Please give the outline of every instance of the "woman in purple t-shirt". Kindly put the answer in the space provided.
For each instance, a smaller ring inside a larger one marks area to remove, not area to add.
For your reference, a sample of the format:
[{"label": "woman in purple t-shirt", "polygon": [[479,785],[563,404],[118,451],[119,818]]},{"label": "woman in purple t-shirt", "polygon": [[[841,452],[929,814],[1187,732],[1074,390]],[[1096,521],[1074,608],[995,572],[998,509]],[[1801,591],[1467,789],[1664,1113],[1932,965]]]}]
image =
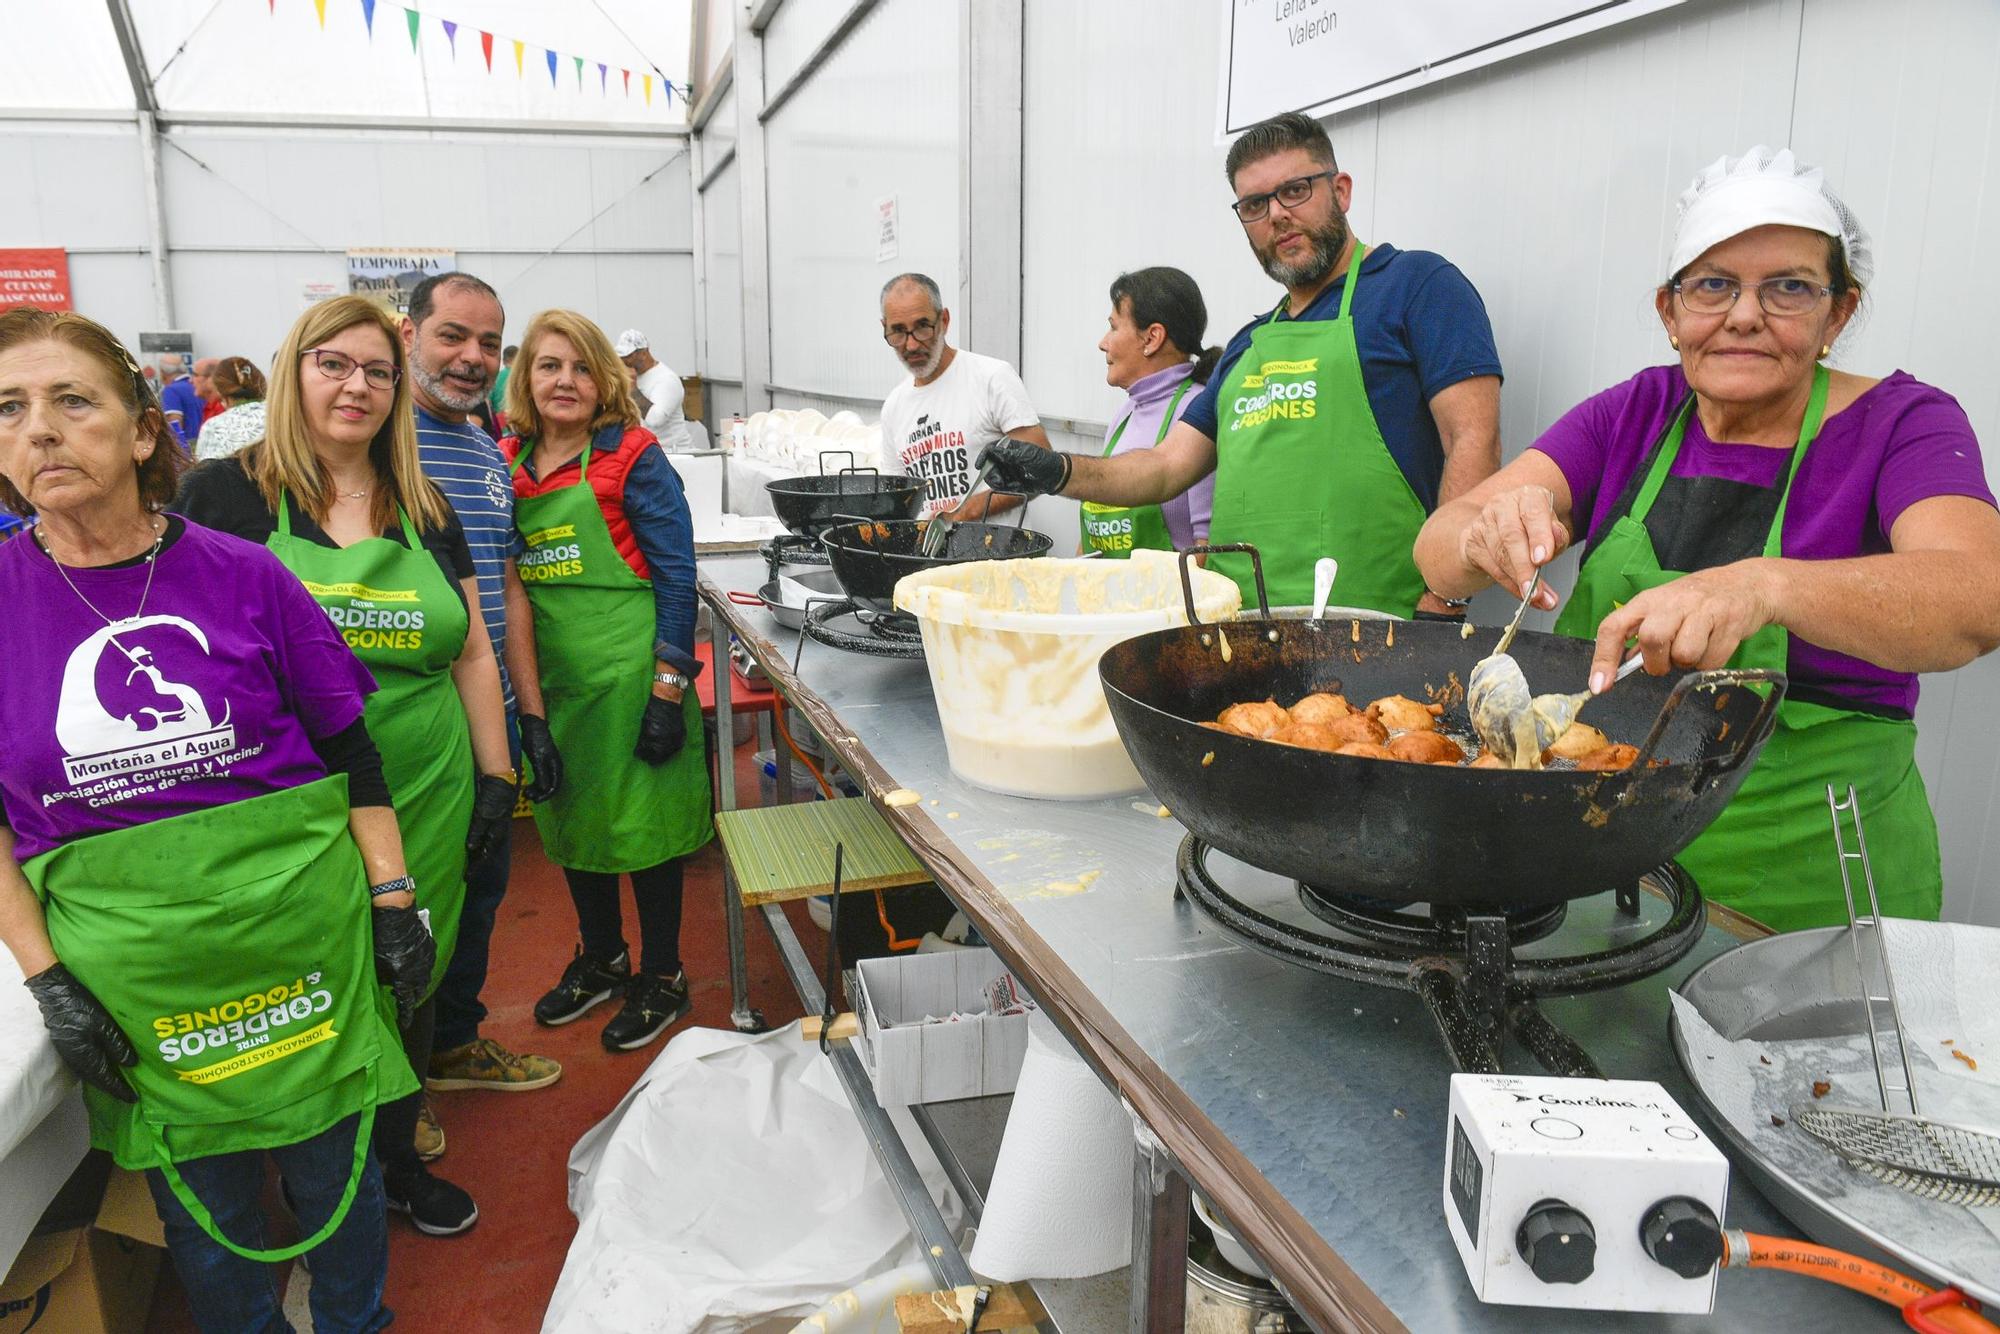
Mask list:
[{"label": "woman in purple t-shirt", "polygon": [[[109,331],[80,315],[23,309],[0,315],[0,506],[39,522],[0,549],[0,605],[7,609],[8,682],[0,704],[0,930],[38,1004],[58,1054],[84,1082],[93,1142],[126,1167],[146,1169],[176,1267],[202,1328],[259,1329],[282,1323],[266,1262],[312,1248],[314,1322],[322,1329],[380,1329],[387,1251],[382,1180],[365,1138],[376,1104],[413,1088],[376,975],[413,1009],[430,974],[434,946],[417,913],[381,766],[361,718],[372,682],[299,581],[265,550],[164,513],[184,458],[135,362]],[[263,1250],[264,1152],[277,1161],[306,1239],[297,1249]]]},{"label": "woman in purple t-shirt", "polygon": [[[2000,644],[2000,520],[1968,419],[1952,397],[1899,371],[1878,380],[1822,364],[1857,309],[1873,266],[1867,236],[1815,170],[1763,147],[1708,166],[1682,196],[1675,248],[1655,305],[1679,364],[1650,369],[1576,407],[1496,476],[1435,513],[1418,538],[1416,558],[1434,592],[1462,599],[1492,581],[1525,595],[1537,570],[1580,538],[1585,560],[1556,629],[1597,640],[1588,688],[1601,691],[1634,643],[1650,673],[1747,665],[1784,670],[1790,682],[1775,731],[1730,807],[1680,858],[1707,895],[1781,930],[1843,922],[1846,912],[1824,790],[1855,784],[1885,911],[1934,920],[1942,892],[1936,825],[1913,757],[1918,673],[1956,669]],[[1559,596],[1544,584],[1535,600],[1553,610]]]}]

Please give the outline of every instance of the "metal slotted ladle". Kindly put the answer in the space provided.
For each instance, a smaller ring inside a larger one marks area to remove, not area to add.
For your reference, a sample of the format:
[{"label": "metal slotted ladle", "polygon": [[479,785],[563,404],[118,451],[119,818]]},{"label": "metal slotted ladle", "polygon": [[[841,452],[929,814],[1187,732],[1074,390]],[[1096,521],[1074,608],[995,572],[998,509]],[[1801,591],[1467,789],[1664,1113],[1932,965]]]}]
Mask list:
[{"label": "metal slotted ladle", "polygon": [[[1513,768],[1540,768],[1540,756],[1570,727],[1582,705],[1594,697],[1588,692],[1533,694],[1517,661],[1507,652],[1542,581],[1538,571],[1514,616],[1503,632],[1492,654],[1476,663],[1468,679],[1466,699],[1468,714],[1481,743]],[[1636,653],[1619,667],[1611,684],[1621,681],[1643,665],[1643,658]]]}]

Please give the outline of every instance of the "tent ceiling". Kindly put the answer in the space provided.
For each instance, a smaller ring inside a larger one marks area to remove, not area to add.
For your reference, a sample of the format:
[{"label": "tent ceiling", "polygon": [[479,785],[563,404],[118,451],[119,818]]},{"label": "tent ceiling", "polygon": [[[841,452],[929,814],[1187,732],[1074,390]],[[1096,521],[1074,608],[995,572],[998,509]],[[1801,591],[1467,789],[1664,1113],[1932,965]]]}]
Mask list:
[{"label": "tent ceiling", "polygon": [[[379,119],[386,123],[490,121],[676,130],[686,126],[691,0],[412,0],[411,5],[366,0],[133,0],[130,10],[164,118]],[[134,100],[105,0],[66,0],[59,4],[9,7],[9,78],[0,81],[0,109],[131,113]],[[481,40],[491,36],[491,70]]]}]

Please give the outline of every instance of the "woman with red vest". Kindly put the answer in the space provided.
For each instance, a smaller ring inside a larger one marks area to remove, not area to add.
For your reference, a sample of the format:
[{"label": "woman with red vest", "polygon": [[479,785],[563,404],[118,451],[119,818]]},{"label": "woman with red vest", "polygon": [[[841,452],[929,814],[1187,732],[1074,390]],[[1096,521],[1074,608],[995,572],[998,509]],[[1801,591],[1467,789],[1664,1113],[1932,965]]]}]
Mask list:
[{"label": "woman with red vest", "polygon": [[[681,859],[711,838],[710,789],[694,676],[695,562],[690,516],[677,474],[640,418],[627,377],[603,331],[581,314],[560,309],[537,313],[527,329],[506,396],[511,435],[500,443],[514,472],[520,572],[531,605],[550,730],[562,752],[580,757],[556,796],[533,811],[545,850],[565,874],[579,920],[581,944],[558,984],[537,1003],[534,1016],[545,1025],[567,1024],[616,994],[625,1002],[601,1035],[607,1050],[634,1050],[650,1043],[690,1007],[679,956],[682,886]],[[642,950],[635,965],[622,934],[619,875],[632,878]]]}]

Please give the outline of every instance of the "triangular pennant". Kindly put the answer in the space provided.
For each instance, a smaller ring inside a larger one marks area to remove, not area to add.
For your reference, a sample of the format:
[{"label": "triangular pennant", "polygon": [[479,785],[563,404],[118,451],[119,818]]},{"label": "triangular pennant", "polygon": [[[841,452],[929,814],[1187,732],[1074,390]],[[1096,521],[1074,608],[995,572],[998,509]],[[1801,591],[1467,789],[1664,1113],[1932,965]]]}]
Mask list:
[{"label": "triangular pennant", "polygon": [[482,50],[484,55],[486,67],[490,74],[492,69],[493,35],[489,32],[482,30],[480,34]]},{"label": "triangular pennant", "polygon": [[517,39],[512,41],[512,46],[517,72],[517,78],[523,77],[524,71],[523,65],[525,45],[523,41]]},{"label": "triangular pennant", "polygon": [[652,92],[653,76],[649,74],[642,76],[643,80],[645,100],[647,105],[650,106]]},{"label": "triangular pennant", "polygon": [[629,97],[630,69],[622,69],[621,72],[625,96]]},{"label": "triangular pennant", "polygon": [[546,62],[552,88],[556,87],[557,75],[558,53],[551,49],[545,49]]},{"label": "triangular pennant", "polygon": [[359,0],[364,14],[364,19],[369,37],[372,41],[372,23],[375,10],[376,0]]},{"label": "triangular pennant", "polygon": [[663,82],[663,91],[667,105],[671,106],[673,101],[674,89],[674,85],[669,81]]},{"label": "triangular pennant", "polygon": [[608,65],[604,62],[598,62],[597,67],[600,74],[600,87],[601,95],[608,95]]},{"label": "triangular pennant", "polygon": [[448,44],[455,60],[455,38],[458,27],[457,22],[446,20],[440,20],[448,40]]},{"label": "triangular pennant", "polygon": [[268,0],[270,13],[274,18],[275,12],[275,6],[276,0]]},{"label": "triangular pennant", "polygon": [[315,7],[317,14],[319,26],[324,32],[325,24],[326,0],[314,0]]},{"label": "triangular pennant", "polygon": [[419,33],[422,16],[418,10],[406,8],[405,11],[407,27],[413,53],[419,51]]},{"label": "triangular pennant", "polygon": [[585,61],[583,57],[579,56],[572,57],[574,61],[577,84],[580,92],[582,87],[583,70]]}]

